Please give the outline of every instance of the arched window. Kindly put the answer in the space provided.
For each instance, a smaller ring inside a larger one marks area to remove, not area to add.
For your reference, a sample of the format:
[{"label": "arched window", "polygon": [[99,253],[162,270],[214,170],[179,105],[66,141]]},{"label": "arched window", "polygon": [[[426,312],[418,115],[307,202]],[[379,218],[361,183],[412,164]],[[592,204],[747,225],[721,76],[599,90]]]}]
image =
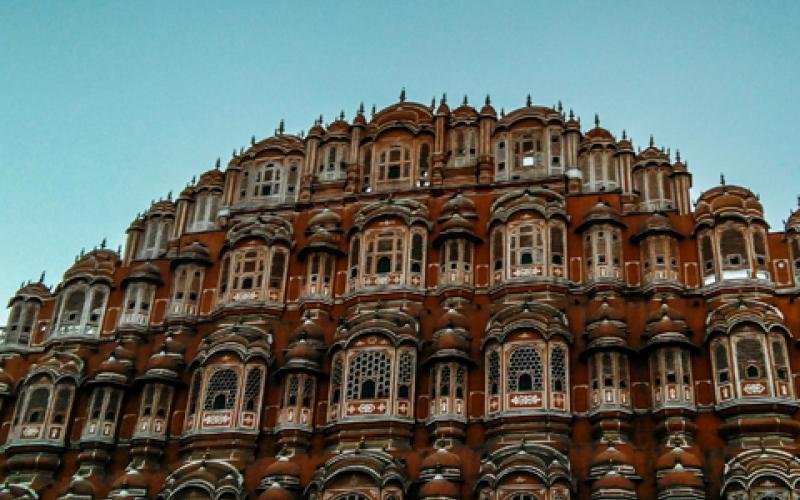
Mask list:
[{"label": "arched window", "polygon": [[347,399],[353,401],[372,399],[385,399],[389,397],[391,381],[391,361],[384,351],[376,350],[365,350],[357,353],[351,360],[349,365],[348,374]]},{"label": "arched window", "polygon": [[401,145],[394,145],[382,151],[379,155],[377,167],[378,171],[377,180],[381,183],[392,183],[410,180],[411,172],[411,156],[409,147]]},{"label": "arched window", "polygon": [[119,389],[111,387],[98,387],[93,391],[88,413],[81,440],[90,439],[113,440],[114,432],[117,425],[117,416],[120,410],[121,396],[122,393]]},{"label": "arched window", "polygon": [[221,193],[215,191],[205,190],[198,193],[195,197],[190,220],[189,229],[190,232],[199,232],[211,230],[216,228],[216,221],[221,197]]},{"label": "arched window", "polygon": [[506,141],[503,139],[499,139],[495,144],[495,180],[500,181],[507,180],[508,175],[506,167],[508,159],[507,158],[507,152]]},{"label": "arched window", "polygon": [[183,265],[176,268],[173,284],[172,298],[170,305],[170,314],[179,315],[193,316],[197,314],[204,272],[202,267],[191,265]]},{"label": "arched window", "polygon": [[693,405],[693,390],[690,357],[688,350],[682,347],[672,346],[660,348],[650,355],[650,362],[652,381],[654,407],[659,408],[674,406],[682,406]]},{"label": "arched window", "polygon": [[489,352],[489,386],[488,390],[491,395],[498,395],[500,391],[500,358],[499,354],[495,349]]},{"label": "arched window", "polygon": [[769,272],[767,269],[767,265],[768,257],[766,240],[764,232],[760,229],[755,229],[752,234],[754,256],[756,271],[756,277],[759,279],[769,280]]},{"label": "arched window", "polygon": [[534,347],[525,346],[515,349],[511,354],[508,372],[508,391],[513,392],[542,391],[544,377],[542,359],[540,351]]},{"label": "arched window", "polygon": [[451,166],[455,168],[459,168],[473,165],[477,157],[477,134],[475,128],[459,128],[452,134],[452,150],[453,154]]},{"label": "arched window", "polygon": [[720,254],[722,261],[722,278],[748,278],[750,275],[749,270],[747,246],[746,240],[741,227],[732,225],[728,225],[719,234],[719,242]]},{"label": "arched window", "polygon": [[232,410],[235,407],[238,387],[238,374],[234,369],[228,368],[222,368],[214,371],[208,382],[204,402],[204,411],[210,411]]},{"label": "arched window", "polygon": [[566,263],[565,240],[565,232],[563,226],[557,222],[553,222],[550,227],[550,258],[552,271],[551,274],[555,277],[566,277]]},{"label": "arched window", "polygon": [[166,252],[173,223],[173,217],[157,215],[148,218],[145,224],[145,230],[143,239],[139,246],[138,259],[155,259],[163,256]]},{"label": "arched window", "polygon": [[710,235],[706,233],[700,236],[700,253],[702,264],[703,281],[704,285],[710,284],[716,282],[713,247]]},{"label": "arched window", "polygon": [[155,383],[157,384],[147,384],[144,389],[140,410],[136,426],[135,435],[140,436],[164,436],[166,432],[169,415],[169,410],[172,398],[173,388],[167,385]]},{"label": "arched window", "polygon": [[247,374],[242,403],[242,412],[254,412],[257,410],[260,403],[263,372],[260,367],[250,368]]},{"label": "arched window", "polygon": [[493,283],[497,284],[504,280],[504,241],[502,228],[495,228],[492,234],[491,253]]},{"label": "arched window", "polygon": [[13,304],[9,316],[5,333],[5,337],[2,342],[5,345],[29,346],[34,326],[40,307],[39,302],[34,300],[24,300],[16,299]]},{"label": "arched window", "polygon": [[367,146],[364,151],[363,158],[362,170],[361,187],[363,192],[370,192],[372,188],[371,183],[372,175],[371,177],[372,167],[372,146]]},{"label": "arched window", "polygon": [[338,353],[332,362],[330,388],[330,394],[329,398],[330,404],[330,410],[331,418],[335,418],[338,413],[338,405],[341,403],[343,376],[343,363],[342,354]]},{"label": "arched window", "polygon": [[590,280],[600,278],[613,278],[618,279],[622,277],[621,250],[620,232],[618,228],[604,224],[592,227],[584,237],[584,248],[587,271],[587,276]]},{"label": "arched window", "polygon": [[761,379],[766,377],[766,361],[762,343],[760,339],[752,338],[742,338],[736,344],[736,357],[739,374],[746,379]]},{"label": "arched window", "polygon": [[128,325],[145,326],[149,323],[151,306],[155,291],[155,287],[148,283],[131,283],[127,286],[125,296],[124,306],[119,323],[121,325]]},{"label": "arched window", "polygon": [[57,313],[54,323],[53,335],[88,335],[95,336],[99,334],[109,289],[107,285],[98,283],[89,286],[84,283],[75,283],[64,289],[60,296],[59,303],[56,307]]},{"label": "arched window", "polygon": [[427,142],[420,145],[419,156],[419,166],[418,187],[425,187],[430,185],[429,173],[430,167],[430,146]]},{"label": "arched window", "polygon": [[510,261],[511,277],[532,276],[541,276],[545,274],[545,254],[544,225],[537,223],[512,224],[509,228]]},{"label": "arched window", "polygon": [[29,379],[22,387],[12,422],[12,428],[9,433],[9,442],[33,440],[63,443],[64,438],[74,393],[74,387],[71,382],[65,381],[54,384],[48,376],[38,375]]},{"label": "arched window", "polygon": [[50,397],[50,390],[46,387],[39,387],[32,390],[29,397],[23,422],[26,423],[40,423],[44,422]]},{"label": "arched window", "polygon": [[332,285],[333,281],[335,260],[334,256],[326,253],[317,252],[311,255],[308,260],[308,267],[306,285],[306,293],[312,295],[319,295],[330,296],[332,292]]},{"label": "arched window", "polygon": [[590,379],[592,389],[590,393],[590,409],[595,410],[605,407],[626,407],[630,406],[627,362],[627,356],[622,352],[595,352],[590,359]]},{"label": "arched window", "polygon": [[454,239],[446,242],[440,249],[440,284],[472,284],[472,263],[473,243],[465,239]]},{"label": "arched window", "polygon": [[541,137],[541,131],[537,130],[535,131],[526,131],[516,137],[514,144],[514,169],[512,175],[512,179],[527,178],[538,178],[543,177],[547,174],[544,170],[544,160]]}]

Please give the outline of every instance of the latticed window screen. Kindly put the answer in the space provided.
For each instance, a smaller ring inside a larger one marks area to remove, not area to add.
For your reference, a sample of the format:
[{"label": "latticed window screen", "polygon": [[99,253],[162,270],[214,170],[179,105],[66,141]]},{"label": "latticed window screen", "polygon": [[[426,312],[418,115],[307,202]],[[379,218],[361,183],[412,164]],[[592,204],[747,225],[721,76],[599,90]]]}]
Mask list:
[{"label": "latticed window screen", "polygon": [[150,416],[152,412],[152,408],[154,399],[154,384],[148,384],[145,388],[143,400],[142,405],[141,415],[145,417]]},{"label": "latticed window screen", "polygon": [[766,376],[765,369],[765,360],[763,346],[760,339],[752,338],[745,338],[739,340],[736,344],[736,356],[739,373],[746,378],[760,378]]},{"label": "latticed window screen", "polygon": [[210,378],[208,383],[204,405],[204,410],[229,410],[234,408],[236,399],[238,383],[238,374],[232,369],[226,368],[215,371]]},{"label": "latticed window screen", "polygon": [[566,363],[564,347],[556,345],[551,351],[550,366],[551,378],[550,380],[551,390],[555,392],[564,392],[566,387]]},{"label": "latticed window screen", "polygon": [[313,379],[307,376],[304,380],[301,405],[306,408],[310,408],[313,395]]},{"label": "latticed window screen", "polygon": [[458,367],[456,374],[456,398],[463,398],[465,389],[464,390],[465,385],[466,371],[463,367]]},{"label": "latticed window screen", "polygon": [[92,404],[91,409],[90,416],[90,420],[96,420],[100,419],[102,409],[103,401],[105,394],[105,389],[96,389],[93,394]]},{"label": "latticed window screen", "polygon": [[451,373],[449,365],[444,365],[441,370],[440,375],[439,384],[440,382],[440,392],[439,390],[441,396],[449,396],[450,392],[450,385]]},{"label": "latticed window screen", "polygon": [[73,389],[65,387],[58,390],[54,406],[52,421],[52,423],[59,424],[63,424],[66,419],[66,415],[69,409],[70,401]]},{"label": "latticed window screen", "polygon": [[391,379],[391,361],[385,352],[377,350],[368,350],[357,353],[350,362],[347,384],[347,394],[348,400],[354,400],[380,398],[388,398]]},{"label": "latticed window screen", "polygon": [[261,376],[262,371],[261,368],[251,368],[247,375],[245,387],[243,408],[247,411],[255,411],[257,407],[261,391]]},{"label": "latticed window screen", "polygon": [[412,352],[408,351],[403,351],[400,356],[398,371],[398,397],[405,398],[409,397],[410,389],[414,379],[414,356]]},{"label": "latticed window screen", "polygon": [[789,379],[788,366],[786,362],[786,357],[784,353],[783,343],[782,339],[777,338],[773,338],[771,343],[776,375],[779,380],[786,381]]},{"label": "latticed window screen", "polygon": [[25,418],[25,423],[38,423],[43,422],[50,396],[50,392],[48,388],[40,387],[33,390],[28,401],[28,405]]},{"label": "latticed window screen", "polygon": [[287,406],[292,406],[296,405],[298,396],[299,386],[299,379],[297,375],[291,375],[288,380],[287,400],[286,403]]},{"label": "latticed window screen", "polygon": [[499,394],[500,380],[500,362],[499,353],[495,350],[490,352],[489,357],[489,384],[490,394],[495,395]]},{"label": "latticed window screen", "polygon": [[508,372],[508,389],[511,392],[526,391],[539,391],[543,390],[544,380],[544,375],[541,354],[535,347],[529,346],[524,346],[516,349],[512,352],[509,363]]},{"label": "latticed window screen", "polygon": [[340,401],[343,370],[343,364],[341,355],[337,355],[334,361],[331,376],[331,401],[334,405]]},{"label": "latticed window screen", "polygon": [[189,404],[189,414],[192,415],[196,413],[198,404],[201,387],[201,373],[199,370],[195,372],[193,379],[192,384],[191,394]]},{"label": "latticed window screen", "polygon": [[720,382],[728,382],[730,379],[728,356],[727,350],[723,344],[718,344],[714,351],[714,356],[718,380]]}]

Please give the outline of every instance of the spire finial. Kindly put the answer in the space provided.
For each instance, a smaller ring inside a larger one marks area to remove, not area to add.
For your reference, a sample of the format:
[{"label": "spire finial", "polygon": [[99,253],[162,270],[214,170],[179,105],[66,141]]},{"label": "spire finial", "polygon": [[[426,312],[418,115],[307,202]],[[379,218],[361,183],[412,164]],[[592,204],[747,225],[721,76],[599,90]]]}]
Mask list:
[{"label": "spire finial", "polygon": [[343,121],[345,117],[345,115],[344,110],[340,110],[340,112],[339,119]]},{"label": "spire finial", "polygon": [[431,105],[430,106],[431,110],[434,110],[436,107],[436,100],[435,96],[433,96],[431,101]]},{"label": "spire finial", "polygon": [[219,170],[221,166],[221,158],[218,157],[216,160],[215,165],[215,170]]},{"label": "spire finial", "polygon": [[625,129],[623,129],[622,132],[622,138],[623,140],[627,140],[627,134]]},{"label": "spire finial", "polygon": [[463,105],[465,106],[468,105],[468,97],[466,93],[463,98],[462,106]]},{"label": "spire finial", "polygon": [[359,106],[358,111],[359,114],[363,114],[365,109],[363,101],[361,101]]},{"label": "spire finial", "polygon": [[574,119],[574,112],[572,108],[570,108],[569,113],[569,119],[572,120]]},{"label": "spire finial", "polygon": [[406,98],[406,92],[405,87],[402,87],[401,92],[399,98],[400,102],[405,102]]},{"label": "spire finial", "polygon": [[240,147],[239,151],[239,155],[242,155],[244,151],[244,148],[242,147]]},{"label": "spire finial", "polygon": [[101,242],[100,244],[100,248],[103,249],[105,249],[107,244],[107,239],[104,237]]},{"label": "spire finial", "polygon": [[118,244],[117,253],[119,255],[123,254],[122,253],[122,245],[120,244]]},{"label": "spire finial", "polygon": [[676,160],[677,162],[681,162],[681,157],[680,150],[678,149],[676,149]]},{"label": "spire finial", "polygon": [[235,148],[233,148],[232,154],[232,158],[235,158],[237,154],[237,152]]},{"label": "spire finial", "polygon": [[278,133],[281,135],[284,134],[285,128],[285,123],[284,119],[281,119],[279,123]]},{"label": "spire finial", "polygon": [[526,105],[527,107],[531,107],[532,105],[532,99],[530,94],[527,94],[526,101]]},{"label": "spire finial", "polygon": [[172,191],[170,190],[167,195],[167,200],[171,200],[172,198]]},{"label": "spire finial", "polygon": [[322,126],[323,124],[323,116],[321,113],[319,116],[319,125]]},{"label": "spire finial", "polygon": [[192,186],[193,185],[196,183],[196,177],[194,174],[191,181]]},{"label": "spire finial", "polygon": [[487,93],[485,99],[485,103],[487,106],[491,104],[491,101],[490,94]]},{"label": "spire finial", "polygon": [[654,138],[652,134],[651,133],[649,140],[649,147],[654,147]]},{"label": "spire finial", "polygon": [[725,177],[724,173],[721,173],[720,176],[720,183],[723,187],[726,184]]},{"label": "spire finial", "polygon": [[44,283],[46,271],[43,270],[41,273],[39,280],[39,283]]},{"label": "spire finial", "polygon": [[376,113],[376,106],[374,103],[371,108],[371,114],[373,117]]},{"label": "spire finial", "polygon": [[595,113],[594,118],[595,128],[599,128],[600,126],[600,122],[598,113]]},{"label": "spire finial", "polygon": [[442,96],[441,103],[442,105],[446,105],[447,103],[447,95],[445,91]]},{"label": "spire finial", "polygon": [[504,108],[501,108],[501,110],[500,114],[501,118],[504,118],[505,117],[505,113]]},{"label": "spire finial", "polygon": [[251,142],[250,140],[251,145],[255,145],[255,137],[253,134],[251,137]]},{"label": "spire finial", "polygon": [[557,106],[557,110],[560,112],[563,112],[563,105],[561,100],[558,100]]},{"label": "spire finial", "polygon": [[800,195],[798,195],[797,199],[797,203],[799,209],[800,207]]}]

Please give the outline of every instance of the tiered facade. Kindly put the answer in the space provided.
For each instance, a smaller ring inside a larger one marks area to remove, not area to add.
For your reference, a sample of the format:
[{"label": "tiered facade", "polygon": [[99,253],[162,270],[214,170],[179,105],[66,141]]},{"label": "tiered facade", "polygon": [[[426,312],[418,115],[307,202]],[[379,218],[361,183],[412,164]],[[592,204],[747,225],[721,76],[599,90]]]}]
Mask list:
[{"label": "tiered facade", "polygon": [[618,139],[598,124],[586,132],[570,111],[532,104],[499,116],[488,100],[479,108],[406,102],[404,93],[398,103],[366,116],[362,106],[352,120],[317,121],[307,134],[277,133],[234,154],[224,171],[218,164],[172,199],[159,200],[131,223],[124,252],[100,247],[80,255],[53,290],[39,282],[25,284],[12,299],[0,350],[0,499],[258,499],[374,500],[479,498],[488,500],[647,499],[800,500],[799,391],[800,357],[800,211],[791,215],[783,232],[770,232],[757,196],[746,188],[722,184],[703,193],[692,207],[687,164],[652,143],[637,151],[624,133]]}]

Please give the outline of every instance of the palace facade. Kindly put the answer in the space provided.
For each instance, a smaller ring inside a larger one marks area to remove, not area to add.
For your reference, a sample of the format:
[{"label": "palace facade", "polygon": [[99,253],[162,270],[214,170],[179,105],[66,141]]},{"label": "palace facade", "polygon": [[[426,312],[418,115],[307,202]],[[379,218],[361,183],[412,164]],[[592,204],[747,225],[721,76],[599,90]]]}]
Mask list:
[{"label": "palace facade", "polygon": [[692,179],[684,160],[653,143],[636,148],[624,132],[618,138],[596,123],[586,131],[570,110],[533,104],[498,114],[487,98],[483,106],[408,103],[404,94],[390,107],[325,123],[321,117],[305,135],[279,130],[194,179],[179,195],[155,202],[128,227],[125,249],[82,251],[55,288],[29,281],[12,298],[0,349],[0,499],[255,499],[376,500],[477,498],[486,500],[647,499],[800,500],[800,386],[800,210],[778,231],[770,231],[757,195],[746,188],[723,183],[690,200]]}]

